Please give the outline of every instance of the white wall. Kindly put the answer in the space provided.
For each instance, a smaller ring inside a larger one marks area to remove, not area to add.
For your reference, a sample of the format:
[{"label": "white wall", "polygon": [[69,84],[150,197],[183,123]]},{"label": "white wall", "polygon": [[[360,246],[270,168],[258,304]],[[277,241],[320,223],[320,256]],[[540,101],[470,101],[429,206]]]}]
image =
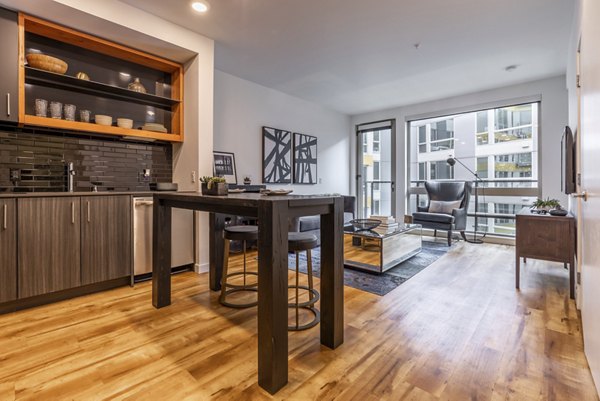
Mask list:
[{"label": "white wall", "polygon": [[[560,143],[564,127],[568,122],[568,107],[565,75],[469,94],[440,100],[358,115],[352,117],[352,127],[358,124],[387,119],[396,119],[397,127],[397,139],[396,144],[397,160],[396,164],[397,190],[396,210],[399,216],[406,210],[404,190],[407,178],[406,163],[406,120],[417,116],[424,117],[428,114],[430,117],[477,109],[482,107],[491,107],[501,101],[534,97],[540,97],[542,101],[540,127],[540,140],[539,144],[541,164],[540,184],[542,189],[542,196],[556,198],[566,205],[567,199],[565,195],[561,193],[560,179],[561,175],[560,150]],[[351,140],[351,177],[355,175],[356,142]],[[351,191],[355,192],[355,182],[351,181]]]},{"label": "white wall", "polygon": [[267,126],[315,136],[318,138],[318,163],[317,172],[320,183],[315,185],[269,185],[269,188],[291,188],[298,194],[337,193],[348,194],[350,178],[348,166],[350,146],[350,118],[345,115],[266,87],[242,79],[215,69],[214,126],[214,150],[235,153],[238,183],[241,183],[245,175],[250,175],[253,183],[260,183],[262,179],[262,127]]}]

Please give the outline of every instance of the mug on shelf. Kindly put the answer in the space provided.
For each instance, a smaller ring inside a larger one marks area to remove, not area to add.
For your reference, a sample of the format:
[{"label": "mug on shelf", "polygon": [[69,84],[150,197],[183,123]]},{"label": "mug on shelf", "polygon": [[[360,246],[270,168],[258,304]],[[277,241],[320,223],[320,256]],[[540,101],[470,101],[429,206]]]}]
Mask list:
[{"label": "mug on shelf", "polygon": [[62,119],[62,111],[63,106],[62,103],[53,101],[54,102],[50,102],[50,112],[51,118],[56,119]]},{"label": "mug on shelf", "polygon": [[47,117],[48,109],[48,101],[44,99],[35,99],[35,115],[38,117]]},{"label": "mug on shelf", "polygon": [[75,118],[76,106],[72,104],[65,104],[64,107],[64,116],[65,120],[70,121],[75,121]]}]

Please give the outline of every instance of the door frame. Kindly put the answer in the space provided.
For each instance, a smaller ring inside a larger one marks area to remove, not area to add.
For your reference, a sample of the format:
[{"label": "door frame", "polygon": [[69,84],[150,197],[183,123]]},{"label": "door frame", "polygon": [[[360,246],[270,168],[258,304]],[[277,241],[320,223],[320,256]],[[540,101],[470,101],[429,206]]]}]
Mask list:
[{"label": "door frame", "polygon": [[357,205],[357,217],[359,217],[363,207],[362,184],[362,170],[360,169],[362,157],[362,148],[361,133],[377,131],[384,129],[389,129],[391,137],[391,214],[398,219],[396,215],[397,209],[397,145],[397,139],[396,118],[380,120],[355,125],[355,131],[356,135],[355,140],[356,147],[355,178]]}]

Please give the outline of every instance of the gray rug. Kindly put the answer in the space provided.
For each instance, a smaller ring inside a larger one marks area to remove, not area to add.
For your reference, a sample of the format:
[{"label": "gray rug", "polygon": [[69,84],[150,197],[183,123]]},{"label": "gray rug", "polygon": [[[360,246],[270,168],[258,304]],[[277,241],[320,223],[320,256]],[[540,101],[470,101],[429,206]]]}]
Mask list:
[{"label": "gray rug", "polygon": [[[349,268],[344,268],[344,284],[351,287],[378,295],[383,296],[397,287],[424,269],[446,253],[450,249],[447,245],[445,241],[441,242],[423,241],[422,251],[418,254],[404,262],[382,274],[378,274],[360,271]],[[320,248],[315,248],[312,253],[313,265],[313,273],[316,277],[320,277]],[[306,274],[306,253],[302,252],[300,255],[300,271]],[[290,253],[288,264],[290,269],[294,271],[295,261],[295,256]]]}]

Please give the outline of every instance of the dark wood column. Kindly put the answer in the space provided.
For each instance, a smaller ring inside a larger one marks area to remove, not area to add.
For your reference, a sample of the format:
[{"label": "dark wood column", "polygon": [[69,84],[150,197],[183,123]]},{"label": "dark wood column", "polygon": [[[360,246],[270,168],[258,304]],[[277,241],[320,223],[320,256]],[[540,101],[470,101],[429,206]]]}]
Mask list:
[{"label": "dark wood column", "polygon": [[209,213],[209,259],[209,281],[210,289],[214,291],[219,291],[221,288],[221,282],[223,266],[224,252],[223,230],[225,226],[225,216],[227,215],[216,213]]},{"label": "dark wood column", "polygon": [[153,287],[152,300],[154,307],[161,308],[171,304],[171,213],[171,207],[165,205],[165,201],[161,201],[155,194],[153,205],[153,268],[152,283]]},{"label": "dark wood column", "polygon": [[343,312],[344,295],[343,246],[343,197],[336,197],[330,213],[321,215],[321,299],[320,303],[321,311],[321,318],[320,329],[321,343],[333,349],[342,344],[344,339],[343,332],[344,325]]},{"label": "dark wood column", "polygon": [[276,392],[286,384],[288,379],[288,344],[287,321],[288,287],[288,242],[288,204],[287,200],[262,200],[258,201],[259,237],[258,241],[259,249],[258,315],[258,381],[260,386],[272,394]]}]

